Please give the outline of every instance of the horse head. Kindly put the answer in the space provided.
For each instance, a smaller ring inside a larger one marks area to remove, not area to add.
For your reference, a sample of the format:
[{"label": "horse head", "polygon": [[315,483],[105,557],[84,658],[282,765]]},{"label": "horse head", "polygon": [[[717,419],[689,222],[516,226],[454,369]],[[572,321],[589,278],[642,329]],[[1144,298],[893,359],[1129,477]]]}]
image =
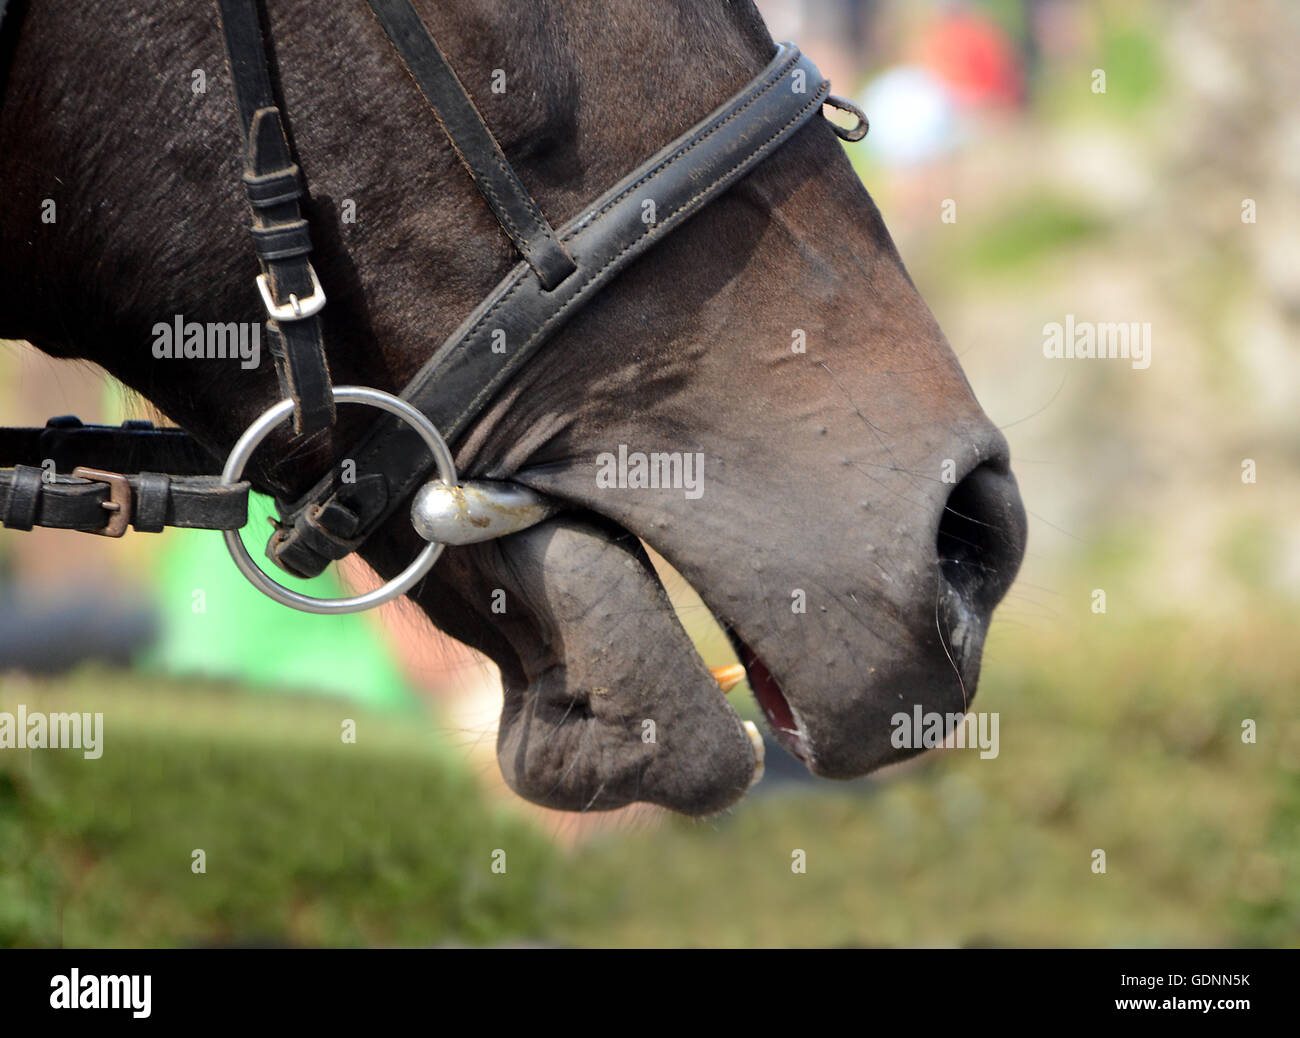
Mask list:
[{"label": "horse head", "polygon": [[[753,742],[676,618],[642,541],[684,575],[731,637],[777,740],[819,776],[855,777],[917,751],[890,738],[897,713],[964,713],[976,689],[986,629],[1022,558],[1026,525],[1004,438],[985,415],[830,125],[817,118],[603,289],[486,403],[454,446],[461,473],[525,485],[565,506],[540,524],[503,539],[449,549],[411,596],[439,628],[484,652],[500,666],[505,693],[497,750],[504,777],[523,797],[558,808],[603,809],[646,800],[694,815],[719,810],[745,794],[758,766]],[[222,360],[160,361],[151,353],[152,327],[178,313],[199,321],[260,321],[235,147],[241,131],[226,88],[221,33],[212,7],[176,4],[147,14],[122,0],[33,5],[14,49],[0,122],[0,334],[100,364],[221,455],[281,393],[269,363],[252,370]],[[271,0],[265,13],[293,145],[313,192],[303,205],[315,240],[312,261],[330,300],[321,317],[333,381],[398,392],[519,259],[366,5]],[[730,96],[772,60],[774,45],[750,1],[459,0],[416,6],[521,179],[557,227]],[[257,488],[290,501],[346,453],[372,417],[345,406],[330,433],[300,441],[286,425],[267,440],[249,470]],[[364,544],[360,553],[384,577],[400,571],[423,544],[400,513]],[[44,199],[58,201],[58,223],[38,224]]]}]

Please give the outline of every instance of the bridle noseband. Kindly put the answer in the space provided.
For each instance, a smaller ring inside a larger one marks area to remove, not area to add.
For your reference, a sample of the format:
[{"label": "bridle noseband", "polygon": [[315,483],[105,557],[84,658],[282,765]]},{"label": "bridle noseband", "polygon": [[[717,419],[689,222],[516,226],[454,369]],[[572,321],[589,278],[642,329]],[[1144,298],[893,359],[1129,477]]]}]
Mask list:
[{"label": "bridle noseband", "polygon": [[[252,215],[251,233],[261,269],[256,283],[266,308],[269,339],[284,399],[259,417],[240,438],[223,467],[184,431],[131,421],[120,427],[85,426],[75,419],[52,419],[44,429],[0,428],[0,521],[14,529],[48,526],[119,536],[129,527],[153,533],[169,526],[221,529],[238,567],[259,589],[288,606],[318,613],[350,612],[371,607],[410,590],[433,566],[445,544],[468,544],[517,532],[551,515],[559,505],[519,485],[457,479],[450,448],[502,387],[563,324],[621,271],[768,157],[827,104],[852,114],[858,122],[850,129],[830,124],[847,141],[865,137],[868,121],[858,108],[829,94],[829,85],[792,44],[781,44],[769,65],[738,93],[621,180],[565,225],[553,229],[517,175],[409,0],[367,0],[471,177],[522,259],[448,338],[397,397],[372,388],[332,386],[317,317],[327,298],[308,258],[312,245],[299,202],[307,192],[273,92],[256,0],[217,0],[246,149],[243,183]],[[428,544],[408,568],[378,590],[349,598],[326,601],[290,591],[268,578],[248,555],[237,532],[246,524],[249,484],[241,475],[254,449],[269,432],[292,416],[296,436],[306,437],[332,427],[337,402],[369,403],[385,412],[349,453],[356,476],[347,480],[335,469],[297,501],[277,501],[281,516],[266,552],[287,572],[310,577],[353,552],[412,497],[411,522]],[[143,457],[152,471],[128,472]]]}]

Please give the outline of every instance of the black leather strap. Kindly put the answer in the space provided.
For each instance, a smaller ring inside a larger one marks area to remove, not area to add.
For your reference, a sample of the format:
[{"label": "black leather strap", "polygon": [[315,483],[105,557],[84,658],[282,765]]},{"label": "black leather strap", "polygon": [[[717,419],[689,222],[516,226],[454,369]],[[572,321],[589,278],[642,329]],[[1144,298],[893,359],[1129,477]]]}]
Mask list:
[{"label": "black leather strap", "polygon": [[440,49],[408,0],[368,0],[411,75],[425,95],[454,150],[501,225],[546,290],[553,290],[577,268],[538,206],[507,161],[502,150]]},{"label": "black leather strap", "polygon": [[72,416],[53,419],[43,428],[0,428],[0,522],[9,528],[27,530],[35,525],[102,533],[114,514],[106,506],[114,503],[111,483],[72,477],[72,470],[84,466],[120,476],[130,493],[126,519],[137,531],[159,532],[166,526],[212,529],[238,529],[246,523],[249,483],[241,482],[229,487],[219,486],[220,463],[182,429],[154,427],[150,422],[134,421],[119,427],[85,425]]},{"label": "black leather strap", "polygon": [[[298,202],[304,195],[301,173],[295,162],[272,88],[256,0],[217,0],[236,102],[246,141],[244,185],[253,218],[252,237],[273,303],[279,308],[312,298],[317,290],[309,256],[312,242]],[[319,317],[286,315],[278,319],[268,313],[269,346],[284,397],[294,399],[294,431],[303,436],[332,427],[336,416]]]},{"label": "black leather strap", "polygon": [[169,474],[146,472],[139,473],[134,511],[134,525],[137,530],[144,532],[162,532],[165,526],[172,493],[172,478]]},{"label": "black leather strap", "polygon": [[218,474],[223,464],[182,429],[171,427],[157,428],[151,422],[134,420],[119,426],[85,425],[76,416],[62,416],[50,419],[44,427],[34,428],[0,427],[0,466],[52,464],[55,471],[68,473],[79,465],[114,471],[137,471],[146,468],[182,476]]},{"label": "black leather strap", "polygon": [[[106,507],[113,502],[110,484],[60,475],[47,482],[40,468],[20,467],[0,470],[0,521],[14,529],[31,529],[32,525],[89,532],[103,532],[112,516]],[[249,485],[246,481],[222,487],[217,476],[167,478],[166,493],[159,497],[160,485],[148,473],[125,475],[131,494],[129,521],[138,531],[159,532],[165,527],[213,529],[239,529],[246,524]],[[142,492],[142,480],[149,483]]]},{"label": "black leather strap", "polygon": [[[624,268],[747,173],[820,111],[829,88],[814,65],[790,44],[782,44],[770,65],[744,90],[605,193],[588,210],[562,228],[559,236],[578,269],[552,291],[545,290],[524,263],[517,266],[444,344],[404,390],[402,396],[428,415],[447,441],[454,442],[505,383],[563,323]],[[396,420],[381,419],[347,456],[356,460],[357,483],[341,484],[333,474],[297,503],[280,506],[285,520],[268,545],[267,555],[292,574],[314,577],[331,561],[348,555],[426,479],[433,465],[418,436]],[[506,353],[494,353],[491,342],[496,332],[504,333]],[[643,222],[643,201],[655,202],[656,220]]]}]

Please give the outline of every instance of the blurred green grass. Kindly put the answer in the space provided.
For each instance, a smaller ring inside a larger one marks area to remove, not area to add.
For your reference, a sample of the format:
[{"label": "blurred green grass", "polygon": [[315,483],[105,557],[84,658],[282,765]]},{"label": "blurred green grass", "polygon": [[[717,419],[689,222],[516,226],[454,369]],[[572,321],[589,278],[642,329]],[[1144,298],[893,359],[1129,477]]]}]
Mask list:
[{"label": "blurred green grass", "polygon": [[962,237],[957,244],[935,258],[943,265],[933,272],[935,277],[968,278],[968,272],[977,271],[984,277],[1004,275],[1022,276],[1049,257],[1057,256],[1064,249],[1084,242],[1102,233],[1107,227],[1106,221],[1075,200],[1047,192],[1040,192],[1005,206],[981,223],[973,234]]},{"label": "blurred green grass", "polygon": [[[759,796],[726,820],[675,823],[651,838],[607,838],[587,848],[583,875],[613,873],[633,877],[606,921],[572,932],[573,940],[627,944],[1043,946],[1294,945],[1300,942],[1300,737],[1296,706],[1300,664],[1290,647],[1296,616],[1259,615],[1247,625],[1211,627],[1179,616],[1142,620],[1097,616],[1070,635],[998,627],[989,648],[985,683],[973,707],[1000,713],[1001,753],[991,761],[967,751],[944,751],[854,786]],[[1092,874],[1090,856],[1097,847],[1107,852],[1107,873]],[[1256,745],[1240,740],[1245,717],[1259,725]],[[807,875],[791,873],[791,854],[806,851]]]},{"label": "blurred green grass", "polygon": [[[483,795],[463,758],[432,723],[363,716],[356,746],[339,742],[340,707],[308,701],[275,701],[87,674],[61,686],[9,687],[2,701],[39,708],[92,703],[107,713],[104,757],[86,762],[75,750],[0,754],[0,944],[136,945],[250,942],[338,945],[417,945],[527,941],[598,946],[833,945],[1294,945],[1300,942],[1300,660],[1290,649],[1298,617],[1279,606],[1230,625],[1113,613],[1043,630],[996,625],[976,709],[1000,713],[1000,756],[948,750],[859,783],[763,787],[731,812],[705,821],[622,822],[569,850],[554,845],[531,824]],[[190,851],[207,850],[207,875],[190,874]],[[494,849],[507,850],[507,875],[489,870]],[[1245,717],[1259,726],[1256,745],[1240,741]],[[1107,874],[1090,871],[1095,848],[1107,852]],[[807,852],[807,874],[790,871],[795,849]]]},{"label": "blurred green grass", "polygon": [[[85,673],[62,687],[7,688],[0,701],[6,710],[24,701],[30,710],[97,709],[104,712],[104,755],[87,761],[79,751],[8,750],[0,753],[0,944],[8,946],[135,946],[244,943],[328,945],[428,945],[443,942],[490,943],[542,933],[563,917],[562,892],[554,888],[559,859],[543,836],[484,798],[464,763],[430,724],[357,713],[352,707],[289,699],[275,701],[149,679],[144,686],[128,675]],[[356,744],[341,741],[344,717],[358,721]],[[191,852],[206,851],[206,874],[191,873]],[[491,872],[492,854],[505,850],[506,873]]]}]

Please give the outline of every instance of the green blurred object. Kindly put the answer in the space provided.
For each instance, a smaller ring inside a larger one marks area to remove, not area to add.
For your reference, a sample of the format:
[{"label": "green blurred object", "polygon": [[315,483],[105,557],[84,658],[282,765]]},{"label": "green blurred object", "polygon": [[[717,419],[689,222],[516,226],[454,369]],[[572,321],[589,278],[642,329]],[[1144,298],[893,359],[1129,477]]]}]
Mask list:
[{"label": "green blurred object", "polygon": [[[144,667],[173,673],[235,678],[264,693],[293,689],[347,699],[376,709],[413,710],[421,703],[381,640],[376,623],[366,614],[323,616],[304,613],[275,603],[249,584],[233,565],[218,533],[175,530],[159,545],[155,578],[163,632],[158,646],[142,661]],[[288,586],[319,596],[339,596],[345,592],[332,571],[312,581],[298,580],[278,571],[273,575]],[[257,528],[255,517],[248,527]]]},{"label": "green blurred object", "polygon": [[951,250],[953,254],[945,259],[952,270],[969,279],[1032,272],[1049,257],[1059,257],[1067,249],[1095,238],[1107,229],[1106,219],[1079,202],[1064,196],[1044,192],[1019,198],[997,212],[972,235]]}]

